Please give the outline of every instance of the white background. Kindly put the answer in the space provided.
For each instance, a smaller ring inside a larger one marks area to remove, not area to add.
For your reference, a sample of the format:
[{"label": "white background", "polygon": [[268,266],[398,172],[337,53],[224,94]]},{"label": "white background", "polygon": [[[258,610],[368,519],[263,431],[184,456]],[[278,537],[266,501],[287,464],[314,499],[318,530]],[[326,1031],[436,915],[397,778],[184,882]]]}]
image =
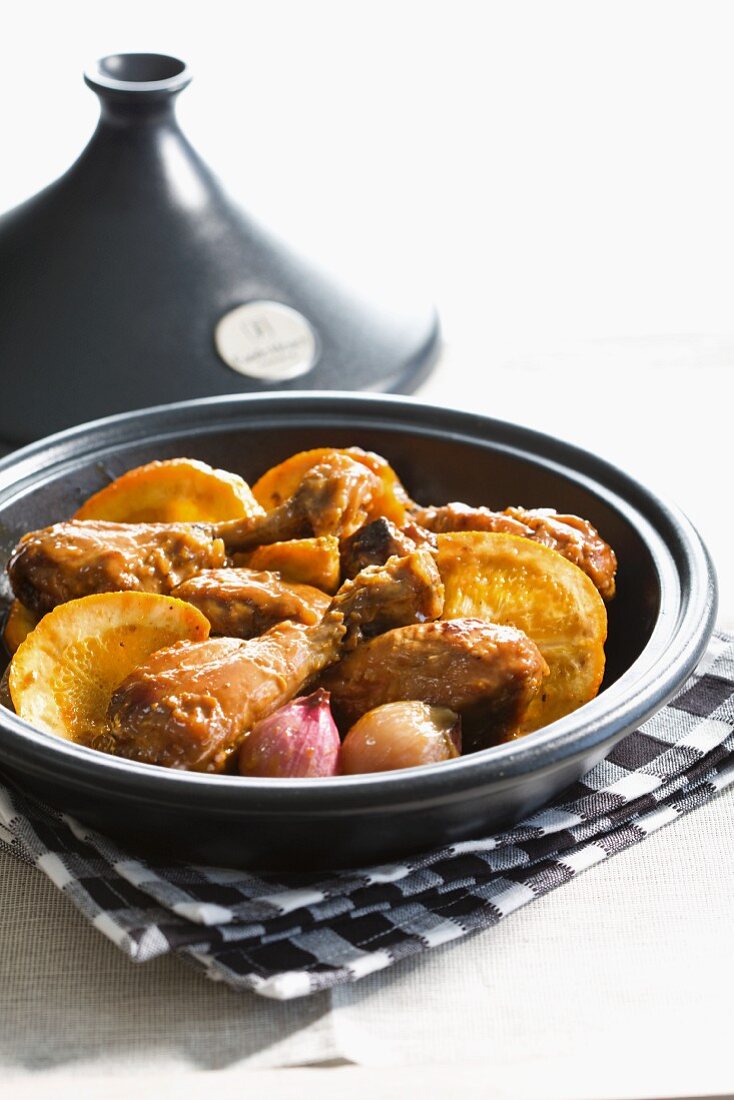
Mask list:
[{"label": "white background", "polygon": [[[189,61],[196,79],[179,101],[179,117],[192,142],[254,214],[330,266],[394,288],[395,297],[421,289],[440,309],[450,355],[424,392],[427,398],[466,405],[555,432],[604,454],[681,503],[704,533],[725,575],[734,529],[726,511],[729,409],[734,391],[734,4],[703,2],[475,2],[227,0],[36,3],[6,9],[0,46],[3,164],[0,173],[0,209],[9,207],[59,174],[74,159],[94,127],[98,104],[80,77],[85,62],[109,52],[147,50],[173,53]],[[727,621],[734,625],[734,576],[722,575]]]}]

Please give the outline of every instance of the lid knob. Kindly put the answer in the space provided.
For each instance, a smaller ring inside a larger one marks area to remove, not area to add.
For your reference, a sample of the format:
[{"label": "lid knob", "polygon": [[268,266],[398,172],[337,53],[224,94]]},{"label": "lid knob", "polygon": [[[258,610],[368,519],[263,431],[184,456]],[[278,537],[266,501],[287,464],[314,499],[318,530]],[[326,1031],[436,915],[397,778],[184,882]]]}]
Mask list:
[{"label": "lid knob", "polygon": [[106,56],[94,62],[84,70],[85,82],[100,98],[104,112],[117,113],[143,112],[167,107],[179,92],[191,82],[192,75],[185,62],[172,56],[148,53],[123,53]]}]

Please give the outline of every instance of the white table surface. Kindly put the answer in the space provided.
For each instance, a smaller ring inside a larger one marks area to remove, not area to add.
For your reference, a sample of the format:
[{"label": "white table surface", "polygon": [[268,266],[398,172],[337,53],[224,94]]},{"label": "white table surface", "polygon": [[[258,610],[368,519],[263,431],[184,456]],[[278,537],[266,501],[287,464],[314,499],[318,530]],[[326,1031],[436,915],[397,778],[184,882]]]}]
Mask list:
[{"label": "white table surface", "polygon": [[[733,796],[732,792],[525,908],[485,933],[329,994],[284,1004],[232,993],[170,958],[135,967],[89,926],[40,873],[0,856],[0,1079],[11,1097],[128,1096],[138,1083],[162,1096],[255,1096],[434,1095],[589,1098],[727,1095],[734,1089],[730,1036],[734,959],[731,945],[734,892]],[[734,385],[734,339],[714,337],[669,338],[591,343],[519,353],[495,345],[482,359],[455,344],[419,397],[523,422],[598,451],[680,504],[699,527],[712,551],[721,577],[721,625],[734,629],[733,524],[727,498],[731,480],[730,420]]]}]

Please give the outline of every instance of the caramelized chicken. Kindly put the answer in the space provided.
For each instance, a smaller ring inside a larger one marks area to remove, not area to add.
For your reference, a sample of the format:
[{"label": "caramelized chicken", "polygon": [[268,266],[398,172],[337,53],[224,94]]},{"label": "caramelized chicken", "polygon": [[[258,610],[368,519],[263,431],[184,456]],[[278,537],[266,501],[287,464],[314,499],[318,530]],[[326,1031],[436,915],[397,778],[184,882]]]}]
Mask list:
[{"label": "caramelized chicken", "polygon": [[171,594],[196,606],[208,619],[215,634],[246,638],[258,636],[277,623],[287,620],[312,625],[320,621],[330,604],[330,598],[319,590],[307,585],[286,583],[276,572],[258,571],[246,568],[225,568],[203,571],[176,587]]},{"label": "caramelized chicken", "polygon": [[538,648],[522,631],[476,619],[457,619],[396,628],[361,645],[325,673],[319,684],[331,692],[332,713],[342,729],[349,729],[363,714],[383,704],[413,699],[435,706],[447,707],[461,715],[470,748],[486,747],[509,735],[518,726],[528,706],[537,693],[548,668]]},{"label": "caramelized chicken", "polygon": [[96,521],[70,521],[27,534],[16,547],[7,568],[15,595],[28,608],[41,614],[70,599],[94,593],[117,590],[137,590],[168,594],[171,589],[201,570],[223,567],[226,552],[249,549],[261,544],[309,535],[348,535],[365,523],[369,502],[383,488],[380,479],[365,466],[346,455],[337,453],[308,472],[292,497],[266,516],[251,516],[218,524],[119,524]]},{"label": "caramelized chicken", "polygon": [[551,509],[528,510],[514,506],[498,513],[484,507],[472,507],[456,502],[441,506],[416,507],[412,515],[416,522],[434,533],[476,530],[511,534],[537,541],[557,551],[582,569],[590,578],[604,599],[610,601],[615,594],[615,577],[617,565],[615,554],[590,523],[574,515],[559,515]]},{"label": "caramelized chicken", "polygon": [[333,601],[333,607],[347,606],[349,625],[346,647],[353,648],[364,636],[373,636],[397,626],[434,620],[442,614],[444,603],[444,587],[434,558],[428,550],[415,550],[402,557],[395,556],[388,559],[384,566],[368,566],[353,579],[345,581]]},{"label": "caramelized chicken", "polygon": [[340,551],[342,573],[346,577],[354,577],[363,569],[371,565],[381,565],[392,556],[406,554],[417,547],[415,541],[385,517],[381,517],[360,528],[353,534],[341,542]]},{"label": "caramelized chicken", "polygon": [[39,614],[44,614],[60,603],[94,593],[128,590],[165,594],[200,570],[221,567],[225,560],[225,544],[205,527],[191,524],[121,524],[98,521],[72,521],[27,534],[16,547],[7,566],[10,582],[17,597],[26,607]]},{"label": "caramelized chicken", "polygon": [[253,724],[296,696],[316,674],[341,657],[346,636],[358,638],[361,625],[395,621],[399,608],[405,622],[414,622],[426,613],[435,585],[435,563],[427,551],[418,551],[405,558],[392,558],[384,568],[371,568],[339,589],[322,621],[312,626],[290,622],[278,624],[256,639],[217,638],[197,643],[181,643],[158,652],[129,676],[113,694],[108,714],[116,754],[138,761],[198,771],[222,772]]},{"label": "caramelized chicken", "polygon": [[453,502],[445,505],[435,506],[415,506],[412,515],[416,523],[435,534],[439,534],[469,530],[476,530],[507,533],[527,538],[529,530],[524,524],[504,513],[495,512],[483,506],[474,507],[458,502]]},{"label": "caramelized chicken", "polygon": [[311,536],[332,535],[342,538],[350,535],[365,523],[369,515],[371,505],[383,490],[381,479],[365,465],[344,453],[335,452],[307,471],[296,490],[290,498],[263,517],[232,521],[218,528],[230,551],[247,551],[261,545]]}]

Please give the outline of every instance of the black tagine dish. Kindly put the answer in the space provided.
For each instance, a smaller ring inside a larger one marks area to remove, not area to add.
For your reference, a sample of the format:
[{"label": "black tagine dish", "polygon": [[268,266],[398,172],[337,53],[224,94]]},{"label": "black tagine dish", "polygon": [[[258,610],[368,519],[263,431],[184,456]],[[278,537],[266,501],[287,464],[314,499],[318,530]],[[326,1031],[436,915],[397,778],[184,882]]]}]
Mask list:
[{"label": "black tagine dish", "polygon": [[35,729],[0,705],[0,772],[30,792],[139,851],[207,863],[246,867],[299,869],[352,866],[384,860],[491,832],[532,812],[578,778],[611,750],[614,744],[668,701],[695,668],[713,631],[716,609],[716,579],[707,551],[689,521],[626,474],[593,455],[539,433],[481,416],[436,408],[403,398],[305,392],[212,398],[130,413],[74,428],[18,451],[0,462],[0,563],[3,567],[2,612],[13,598],[3,569],[16,542],[26,532],[70,517],[85,499],[123,472],[152,460],[185,456],[236,472],[250,482],[297,449],[357,446],[380,453],[398,470],[410,494],[421,504],[460,499],[470,504],[544,506],[586,517],[615,549],[619,563],[616,598],[610,603],[606,672],[600,695],[569,715],[524,737],[434,766],[324,779],[267,779],[202,774],[147,765],[104,754]]}]

